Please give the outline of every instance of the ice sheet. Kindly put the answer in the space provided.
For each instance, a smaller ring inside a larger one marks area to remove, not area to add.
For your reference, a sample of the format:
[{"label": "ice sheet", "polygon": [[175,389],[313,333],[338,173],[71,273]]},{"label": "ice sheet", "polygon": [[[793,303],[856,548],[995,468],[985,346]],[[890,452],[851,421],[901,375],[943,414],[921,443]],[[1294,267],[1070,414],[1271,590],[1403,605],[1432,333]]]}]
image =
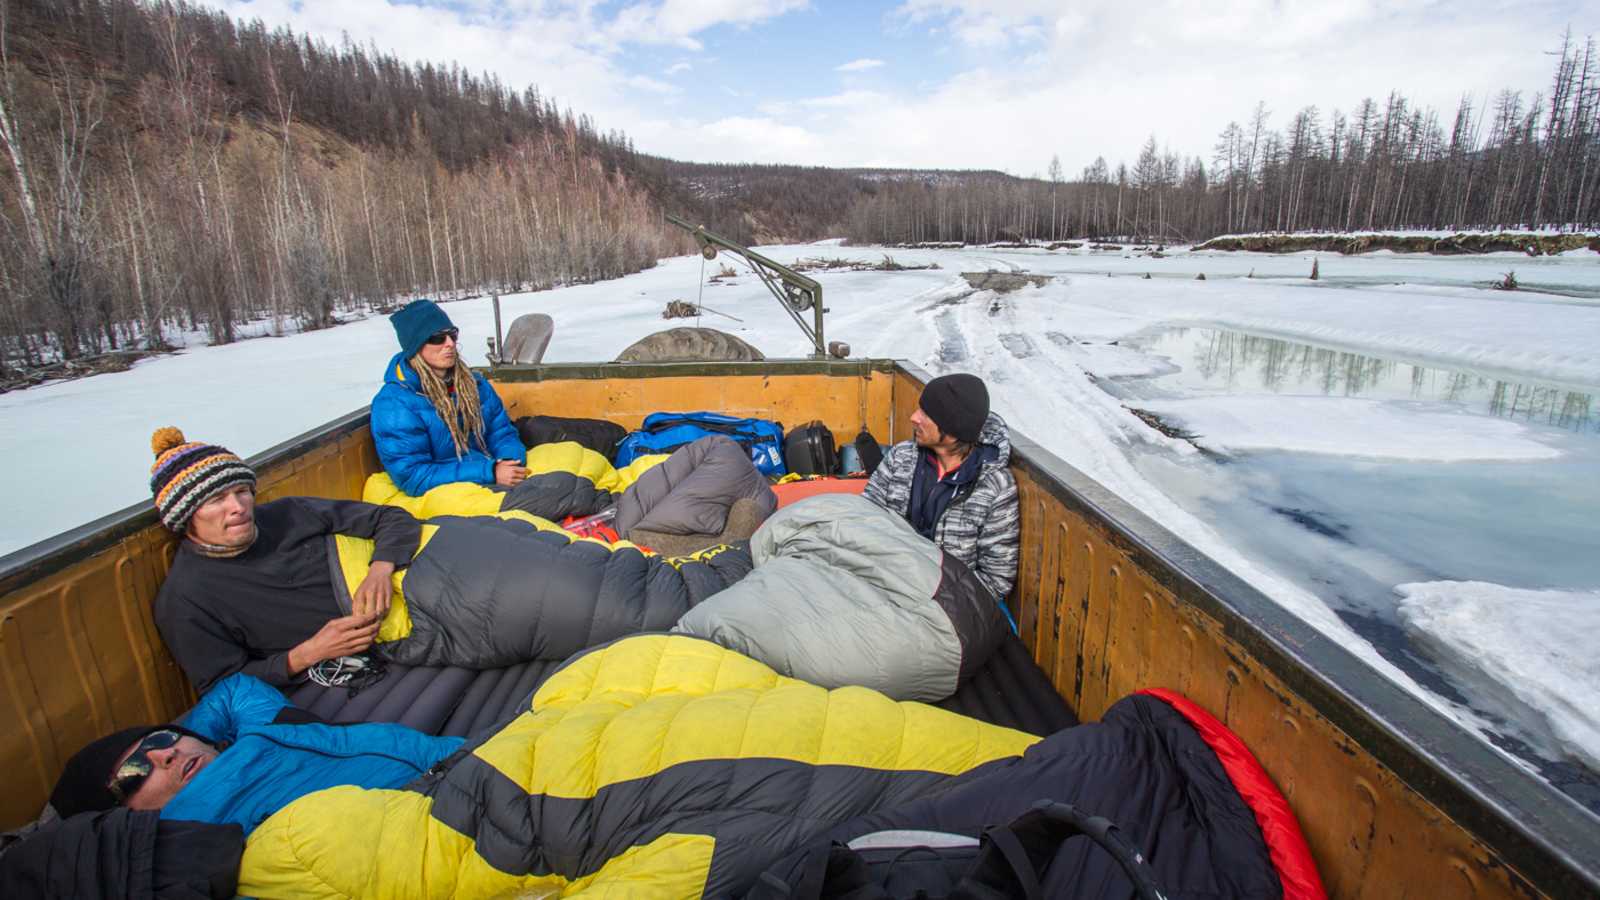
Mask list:
[{"label": "ice sheet", "polygon": [[1472,460],[1535,460],[1556,458],[1561,451],[1538,441],[1531,430],[1515,422],[1462,412],[1433,409],[1426,404],[1341,397],[1275,394],[1269,395],[1224,396],[1141,402],[1137,405],[1196,434],[1199,445],[1222,452],[1279,450],[1385,459],[1404,459],[1449,462]]},{"label": "ice sheet", "polygon": [[1600,653],[1600,593],[1516,589],[1485,582],[1438,581],[1398,585],[1399,611],[1408,628],[1446,664],[1474,682],[1521,720],[1543,722],[1547,738],[1561,751],[1600,771]]}]

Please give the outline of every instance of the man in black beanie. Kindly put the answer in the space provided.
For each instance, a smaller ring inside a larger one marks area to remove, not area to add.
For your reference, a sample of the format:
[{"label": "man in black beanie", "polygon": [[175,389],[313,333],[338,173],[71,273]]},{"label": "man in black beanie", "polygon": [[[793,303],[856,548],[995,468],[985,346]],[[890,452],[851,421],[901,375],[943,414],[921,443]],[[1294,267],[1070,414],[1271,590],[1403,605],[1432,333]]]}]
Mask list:
[{"label": "man in black beanie", "polygon": [[916,530],[971,568],[999,599],[1007,596],[1016,578],[1020,528],[1020,509],[1015,481],[1007,468],[1010,449],[1008,430],[1003,420],[990,410],[988,390],[981,379],[971,374],[957,373],[934,378],[926,386],[910,421],[913,439],[895,444],[872,474],[863,496],[905,517]]}]

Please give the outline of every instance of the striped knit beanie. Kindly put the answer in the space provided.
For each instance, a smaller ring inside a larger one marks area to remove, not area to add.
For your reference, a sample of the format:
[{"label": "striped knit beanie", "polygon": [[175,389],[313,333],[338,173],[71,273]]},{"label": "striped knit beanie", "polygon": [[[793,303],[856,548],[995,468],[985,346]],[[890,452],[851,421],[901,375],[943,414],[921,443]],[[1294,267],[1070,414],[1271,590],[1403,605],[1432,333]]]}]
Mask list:
[{"label": "striped knit beanie", "polygon": [[173,532],[183,535],[196,509],[208,499],[235,485],[248,484],[253,488],[257,480],[254,471],[237,456],[222,446],[187,441],[179,428],[163,427],[152,433],[151,446],[156,458],[151,470],[151,486],[155,504],[164,525]]}]

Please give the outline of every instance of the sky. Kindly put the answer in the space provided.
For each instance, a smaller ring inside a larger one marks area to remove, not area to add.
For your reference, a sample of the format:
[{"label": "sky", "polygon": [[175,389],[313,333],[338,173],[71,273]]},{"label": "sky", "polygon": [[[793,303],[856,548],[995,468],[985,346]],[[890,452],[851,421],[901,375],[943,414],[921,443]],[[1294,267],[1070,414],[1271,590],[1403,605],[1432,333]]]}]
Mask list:
[{"label": "sky", "polygon": [[1596,27],[1594,0],[1249,0],[1105,2],[1101,0],[905,0],[887,3],[796,0],[204,0],[232,14],[339,43],[345,36],[412,61],[456,62],[474,72],[494,72],[508,86],[530,85],[594,119],[600,130],[621,129],[642,152],[695,161],[786,163],[833,166],[1000,169],[1019,175],[1044,175],[1055,156],[1070,179],[1098,156],[1131,163],[1149,137],[1178,155],[1210,159],[1217,136],[1231,119],[1244,123],[1262,101],[1278,128],[1304,106],[1348,111],[1365,96],[1380,100],[1394,89],[1450,118],[1464,93],[1480,106],[1506,87],[1531,95],[1548,87],[1563,32],[1569,25],[1579,41]]}]

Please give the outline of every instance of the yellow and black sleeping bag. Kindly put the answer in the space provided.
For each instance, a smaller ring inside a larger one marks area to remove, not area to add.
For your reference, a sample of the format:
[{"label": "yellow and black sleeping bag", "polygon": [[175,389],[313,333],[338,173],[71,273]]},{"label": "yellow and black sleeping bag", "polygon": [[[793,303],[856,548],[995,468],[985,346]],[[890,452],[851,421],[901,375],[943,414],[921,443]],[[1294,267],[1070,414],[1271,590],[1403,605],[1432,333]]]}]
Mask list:
[{"label": "yellow and black sleeping bag", "polygon": [[987,762],[1016,757],[1039,739],[918,703],[896,702],[863,687],[828,690],[781,676],[762,664],[698,638],[648,634],[621,640],[571,660],[534,694],[530,708],[492,734],[448,759],[406,790],[331,789],[302,797],[255,829],[244,853],[238,893],[259,898],[414,897],[456,900],[510,896],[719,897],[743,892],[772,863],[837,823],[916,798]]},{"label": "yellow and black sleeping bag", "polygon": [[491,515],[505,511],[521,511],[558,522],[569,516],[589,516],[615,504],[620,495],[646,471],[665,460],[667,455],[642,456],[620,470],[612,466],[605,456],[571,441],[537,446],[527,452],[528,478],[512,488],[463,482],[440,485],[419,496],[406,495],[385,471],[372,474],[364,485],[362,499],[369,503],[398,506],[424,520],[445,515],[466,516]]}]

